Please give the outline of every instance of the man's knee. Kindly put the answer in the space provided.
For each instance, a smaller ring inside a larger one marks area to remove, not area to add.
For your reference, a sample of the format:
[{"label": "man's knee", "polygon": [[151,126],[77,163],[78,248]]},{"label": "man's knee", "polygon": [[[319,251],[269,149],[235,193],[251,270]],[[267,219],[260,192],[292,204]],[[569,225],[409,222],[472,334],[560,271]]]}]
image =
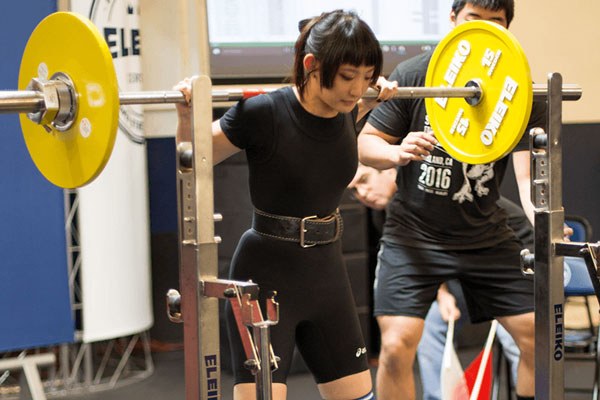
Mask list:
[{"label": "man's knee", "polygon": [[498,317],[497,319],[513,338],[517,343],[534,342],[535,330],[535,318],[533,312],[524,314],[506,317]]},{"label": "man's knee", "polygon": [[523,331],[521,331],[516,340],[521,352],[533,352],[535,345],[535,332],[534,323],[532,320],[531,326],[527,326]]},{"label": "man's knee", "polygon": [[386,367],[391,370],[398,371],[403,367],[411,366],[414,361],[418,343],[418,339],[414,339],[413,337],[400,334],[401,335],[384,335],[382,338],[380,356],[380,362]]},{"label": "man's knee", "polygon": [[535,342],[534,338],[525,337],[517,343],[519,347],[520,353],[520,357],[523,362],[530,363],[532,364],[534,362],[535,354]]},{"label": "man's knee", "polygon": [[412,365],[423,330],[423,319],[413,317],[395,316],[383,316],[378,318],[381,334],[381,341],[380,362],[385,366],[397,369],[396,363],[407,365]]}]

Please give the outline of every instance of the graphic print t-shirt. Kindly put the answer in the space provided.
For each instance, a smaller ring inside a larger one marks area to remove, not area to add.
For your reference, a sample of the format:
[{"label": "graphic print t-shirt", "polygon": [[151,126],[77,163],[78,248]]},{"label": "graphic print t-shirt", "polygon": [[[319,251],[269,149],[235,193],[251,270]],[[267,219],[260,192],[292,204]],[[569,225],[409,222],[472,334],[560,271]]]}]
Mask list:
[{"label": "graphic print t-shirt", "polygon": [[[423,161],[414,161],[403,167],[398,167],[397,183],[398,189],[388,209],[388,214],[384,229],[384,239],[408,246],[443,250],[480,248],[492,246],[515,236],[506,224],[506,212],[495,204],[499,197],[499,189],[509,161],[508,156],[489,164],[471,165],[455,160],[438,144],[429,157]],[[424,104],[424,99],[394,99],[378,107],[371,113],[368,122],[380,131],[399,138],[399,142],[411,131],[431,131]],[[426,70],[432,53],[426,52],[398,65],[388,79],[398,81],[399,86],[424,86]],[[545,127],[545,105],[535,102],[526,132],[535,127]],[[524,135],[513,151],[528,150],[528,135]]]}]

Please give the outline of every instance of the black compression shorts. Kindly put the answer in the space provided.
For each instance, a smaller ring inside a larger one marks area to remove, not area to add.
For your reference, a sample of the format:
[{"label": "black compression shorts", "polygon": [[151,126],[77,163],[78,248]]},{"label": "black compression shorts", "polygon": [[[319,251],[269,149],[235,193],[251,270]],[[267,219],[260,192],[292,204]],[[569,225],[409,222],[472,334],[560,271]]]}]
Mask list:
[{"label": "black compression shorts", "polygon": [[[273,289],[277,291],[276,299],[280,306],[280,319],[278,324],[270,328],[271,338],[274,353],[281,358],[278,370],[273,373],[273,382],[285,383],[290,369],[294,349],[296,345],[306,364],[314,376],[317,383],[324,383],[367,370],[368,366],[366,350],[345,265],[342,258],[340,241],[304,249],[297,243],[283,241],[262,236],[250,229],[242,237],[232,263],[230,278],[236,280],[253,280],[260,288],[260,305],[264,307],[266,294]],[[243,365],[246,359],[233,316],[228,306],[227,315],[229,339],[231,347],[235,384],[254,382],[254,377]]]}]

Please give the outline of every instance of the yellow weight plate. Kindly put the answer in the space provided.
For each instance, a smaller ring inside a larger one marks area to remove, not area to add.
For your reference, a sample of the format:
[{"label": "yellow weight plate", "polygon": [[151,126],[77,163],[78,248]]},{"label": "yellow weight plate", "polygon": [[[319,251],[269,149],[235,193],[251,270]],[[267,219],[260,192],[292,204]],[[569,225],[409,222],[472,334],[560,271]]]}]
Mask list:
[{"label": "yellow weight plate", "polygon": [[480,102],[475,105],[470,105],[462,98],[426,98],[425,103],[430,123],[437,139],[447,152],[457,160],[471,164],[484,164],[497,160],[508,154],[520,140],[529,120],[533,98],[532,81],[528,62],[522,49],[514,36],[507,30],[495,23],[484,21],[473,21],[460,24],[449,33],[438,45],[434,51],[427,72],[425,85],[435,87],[463,87],[471,80],[477,81],[482,87],[483,95]]},{"label": "yellow weight plate", "polygon": [[118,127],[119,101],[117,80],[110,51],[103,38],[91,21],[75,13],[59,12],[47,17],[39,23],[28,40],[21,63],[19,77],[19,90],[25,90],[32,78],[47,80],[56,73],[61,72],[68,75],[74,84],[77,95],[78,107],[76,118],[72,126],[63,132],[53,129],[48,133],[44,127],[29,120],[25,114],[20,115],[21,126],[26,144],[33,161],[42,174],[52,183],[63,188],[73,188],[83,186],[97,177],[107,163],[113,148]]}]

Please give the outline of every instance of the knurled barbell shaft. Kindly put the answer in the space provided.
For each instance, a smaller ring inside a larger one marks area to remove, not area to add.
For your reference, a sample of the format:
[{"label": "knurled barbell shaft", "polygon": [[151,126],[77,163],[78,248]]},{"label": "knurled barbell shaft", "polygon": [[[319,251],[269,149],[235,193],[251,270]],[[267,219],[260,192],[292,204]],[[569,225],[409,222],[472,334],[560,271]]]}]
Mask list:
[{"label": "knurled barbell shaft", "polygon": [[[399,98],[422,98],[433,97],[466,98],[476,97],[481,95],[481,89],[477,87],[453,87],[449,88],[433,87],[399,87],[394,97]],[[121,105],[132,104],[149,104],[172,103],[181,103],[185,102],[183,95],[178,91],[158,91],[154,92],[135,92],[121,93],[119,97]],[[255,94],[269,92],[277,89],[242,90],[229,89],[225,90],[213,90],[212,94],[213,102],[218,102],[237,101]],[[582,91],[579,85],[571,84],[563,84],[563,100],[577,100],[581,98]],[[543,84],[533,84],[533,94],[535,99],[539,100],[543,98],[548,94],[547,85]],[[375,89],[369,88],[363,97],[367,99],[375,99],[380,93]]]},{"label": "knurled barbell shaft", "polygon": [[[481,89],[474,87],[451,88],[404,87],[398,89],[395,97],[404,98],[447,97],[460,98],[468,98],[477,96],[481,93]],[[137,92],[121,93],[119,97],[121,105],[132,104],[149,104],[172,103],[182,103],[186,101],[180,91],[157,91],[155,92]],[[276,89],[267,89],[249,90],[241,89],[213,90],[212,94],[213,102],[219,102],[236,101],[262,93],[267,93]],[[379,93],[376,89],[369,89],[362,98],[373,99],[377,97]]]},{"label": "knurled barbell shaft", "polygon": [[[0,113],[33,113],[44,109],[44,99],[42,93],[35,91],[0,91]],[[477,87],[452,87],[448,88],[436,87],[399,87],[394,97],[401,98],[422,98],[433,97],[466,98],[481,96],[481,89]],[[180,103],[186,102],[180,90],[166,91],[124,92],[119,94],[120,105],[145,104]],[[242,90],[213,90],[213,102],[237,101],[259,93],[269,92],[276,89]],[[563,100],[578,100],[582,94],[580,86],[573,84],[563,84]],[[548,91],[546,84],[533,84],[534,100],[539,101],[546,97]],[[363,97],[369,99],[378,97],[378,91],[370,88]]]},{"label": "knurled barbell shaft", "polygon": [[45,107],[43,94],[41,92],[25,90],[27,91],[0,91],[0,113],[10,113],[33,112],[37,112]]}]

